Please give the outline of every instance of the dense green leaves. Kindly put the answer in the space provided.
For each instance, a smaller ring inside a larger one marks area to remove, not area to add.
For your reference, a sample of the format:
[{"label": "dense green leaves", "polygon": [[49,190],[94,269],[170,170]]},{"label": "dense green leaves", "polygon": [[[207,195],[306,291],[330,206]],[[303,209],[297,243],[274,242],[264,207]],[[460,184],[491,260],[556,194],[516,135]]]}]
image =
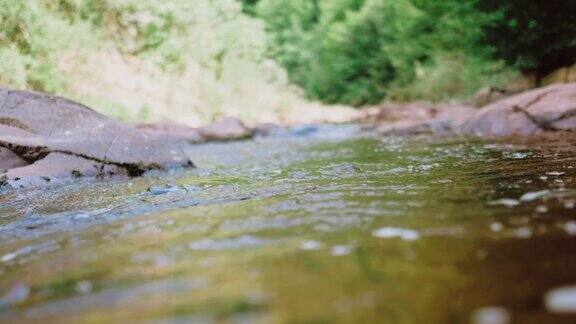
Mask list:
[{"label": "dense green leaves", "polygon": [[[341,102],[356,105],[379,102],[386,97],[440,99],[444,97],[470,93],[483,81],[499,73],[499,65],[487,59],[489,52],[477,43],[483,35],[483,27],[493,20],[493,15],[477,10],[475,1],[385,0],[261,0],[257,8],[257,15],[265,20],[272,42],[272,54],[288,71],[292,79],[304,88],[310,97],[332,103]],[[440,72],[447,75],[440,77],[451,81],[442,83],[443,87],[436,87],[437,94],[422,90],[425,76]],[[458,60],[454,70],[445,69],[446,57]],[[463,76],[470,74],[471,69],[480,74],[465,80]]]},{"label": "dense green leaves", "polygon": [[539,0],[526,1],[518,0],[501,1],[495,0],[481,0],[481,7],[484,11],[497,13],[497,18],[486,30],[485,44],[495,48],[495,57],[505,59],[508,64],[513,65],[523,70],[535,72],[539,76],[543,76],[556,68],[574,63],[576,59],[576,1],[571,0],[561,1]]}]

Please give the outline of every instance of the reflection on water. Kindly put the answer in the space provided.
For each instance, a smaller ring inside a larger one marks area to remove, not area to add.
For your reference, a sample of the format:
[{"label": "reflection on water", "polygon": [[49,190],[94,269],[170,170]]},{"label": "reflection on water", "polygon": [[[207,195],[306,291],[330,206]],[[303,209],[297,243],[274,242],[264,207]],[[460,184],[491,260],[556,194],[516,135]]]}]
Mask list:
[{"label": "reflection on water", "polygon": [[200,145],[188,150],[200,169],[121,182],[80,183],[60,188],[1,193],[0,201],[0,321],[59,322],[145,320],[152,322],[329,322],[454,323],[563,322],[576,319],[576,188],[576,150],[557,143],[489,143],[471,139],[386,139],[352,135],[351,128],[326,129],[313,136],[283,136],[255,141]]}]

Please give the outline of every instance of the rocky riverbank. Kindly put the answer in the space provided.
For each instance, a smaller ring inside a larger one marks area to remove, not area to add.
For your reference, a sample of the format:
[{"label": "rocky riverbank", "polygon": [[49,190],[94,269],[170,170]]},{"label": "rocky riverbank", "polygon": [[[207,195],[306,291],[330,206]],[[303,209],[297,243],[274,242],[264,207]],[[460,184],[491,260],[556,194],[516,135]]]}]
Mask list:
[{"label": "rocky riverbank", "polygon": [[[249,128],[237,119],[226,118],[204,127],[194,128],[175,123],[139,124],[122,123],[111,119],[87,107],[60,97],[31,92],[0,89],[0,172],[2,185],[11,187],[38,186],[79,177],[103,178],[139,176],[150,170],[162,170],[194,167],[193,158],[184,153],[183,146],[195,143],[244,139],[257,135],[266,136],[279,131],[279,126],[268,124]],[[358,121],[370,125],[381,135],[436,134],[440,135],[465,134],[486,137],[515,136],[531,136],[576,129],[576,83],[552,85],[524,92],[497,100],[482,107],[459,103],[433,105],[426,103],[389,104],[363,111]]]},{"label": "rocky riverbank", "polygon": [[397,104],[384,105],[367,111],[362,121],[373,124],[380,134],[406,135],[427,133],[434,134],[466,134],[485,137],[520,136],[530,136],[562,131],[569,131],[576,130],[576,83],[552,85],[523,92],[494,101],[478,108],[471,103],[437,104],[419,103]]}]

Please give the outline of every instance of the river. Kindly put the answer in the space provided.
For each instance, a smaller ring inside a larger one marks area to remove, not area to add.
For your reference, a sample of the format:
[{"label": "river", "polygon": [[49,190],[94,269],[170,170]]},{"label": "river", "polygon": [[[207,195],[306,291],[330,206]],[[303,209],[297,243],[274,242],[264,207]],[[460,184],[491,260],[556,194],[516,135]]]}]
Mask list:
[{"label": "river", "polygon": [[298,128],[255,140],[189,146],[187,150],[198,169],[151,174],[130,180],[80,181],[65,186],[36,189],[6,190],[0,193],[0,322],[84,322],[211,323],[216,322],[245,323],[377,323],[557,323],[576,320],[576,243],[576,149],[560,141],[496,141],[451,137],[381,137],[361,130],[357,125]]}]

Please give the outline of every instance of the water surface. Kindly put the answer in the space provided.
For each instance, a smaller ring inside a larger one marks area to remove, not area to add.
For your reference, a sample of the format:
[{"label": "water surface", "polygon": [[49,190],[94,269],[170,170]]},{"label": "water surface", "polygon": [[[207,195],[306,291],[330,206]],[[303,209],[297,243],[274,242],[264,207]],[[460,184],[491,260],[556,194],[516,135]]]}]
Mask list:
[{"label": "water surface", "polygon": [[265,139],[193,146],[187,150],[199,168],[195,170],[152,175],[131,181],[83,182],[45,189],[3,191],[0,195],[0,322],[102,322],[136,320],[153,323],[269,322],[274,323],[310,322],[461,323],[491,319],[521,323],[574,322],[576,307],[570,300],[576,293],[568,288],[566,295],[550,295],[555,289],[576,284],[576,168],[576,150],[562,141],[522,143],[481,141],[469,138],[384,138],[359,133],[355,125],[299,130]]}]

